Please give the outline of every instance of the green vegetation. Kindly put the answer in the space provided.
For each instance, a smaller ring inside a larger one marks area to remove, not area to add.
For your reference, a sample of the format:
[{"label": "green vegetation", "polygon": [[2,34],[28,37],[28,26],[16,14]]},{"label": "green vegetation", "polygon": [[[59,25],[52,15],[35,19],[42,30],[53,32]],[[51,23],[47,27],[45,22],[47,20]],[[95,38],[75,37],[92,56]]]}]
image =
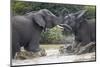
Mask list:
[{"label": "green vegetation", "polygon": [[94,6],[88,6],[82,5],[78,5],[66,4],[68,5],[64,4],[58,4],[46,3],[36,2],[32,2],[18,1],[12,1],[11,7],[12,5],[12,11],[13,15],[22,15],[31,11],[37,11],[41,9],[48,9],[52,12],[57,15],[60,13],[61,13],[61,12],[64,8],[65,12],[71,13],[76,12],[80,10],[87,10],[87,12],[86,17],[89,18],[95,18],[95,14],[96,10],[95,11],[96,7]]},{"label": "green vegetation", "polygon": [[[63,8],[65,10],[65,14],[64,12],[65,15],[67,10],[67,13],[71,13],[76,12],[80,10],[87,10],[87,12],[85,16],[87,18],[95,18],[95,14],[96,10],[95,11],[96,7],[94,6],[90,6],[80,5],[76,5],[66,4],[68,5],[64,4],[55,4],[47,3],[43,3],[37,2],[39,3],[35,2],[31,2],[17,1],[12,1],[11,7],[12,9],[12,15],[22,15],[31,11],[37,11],[41,9],[47,9],[54,13],[56,15],[62,14],[61,10],[62,12]],[[44,43],[63,43],[64,41],[64,39],[62,33],[60,29],[56,27],[53,28],[47,31],[42,33],[41,36],[42,34],[41,41],[39,42]]]},{"label": "green vegetation", "polygon": [[42,33],[41,36],[42,34],[41,41],[39,42],[44,43],[50,43],[54,44],[57,43],[55,44],[59,43],[62,44],[60,43],[64,43],[64,39],[65,40],[62,34],[62,30],[56,26],[56,27],[53,28],[47,31]]}]

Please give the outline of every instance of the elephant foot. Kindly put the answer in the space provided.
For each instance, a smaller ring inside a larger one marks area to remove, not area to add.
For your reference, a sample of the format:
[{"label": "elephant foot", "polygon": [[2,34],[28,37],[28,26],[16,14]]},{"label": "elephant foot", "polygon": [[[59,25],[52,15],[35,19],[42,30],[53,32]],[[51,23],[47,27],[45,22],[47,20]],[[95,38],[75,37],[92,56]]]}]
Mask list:
[{"label": "elephant foot", "polygon": [[38,57],[46,56],[47,55],[45,49],[41,48],[40,51],[36,52],[28,51],[24,50],[24,51],[17,52],[16,55],[15,59],[25,60],[26,59],[32,59]]}]

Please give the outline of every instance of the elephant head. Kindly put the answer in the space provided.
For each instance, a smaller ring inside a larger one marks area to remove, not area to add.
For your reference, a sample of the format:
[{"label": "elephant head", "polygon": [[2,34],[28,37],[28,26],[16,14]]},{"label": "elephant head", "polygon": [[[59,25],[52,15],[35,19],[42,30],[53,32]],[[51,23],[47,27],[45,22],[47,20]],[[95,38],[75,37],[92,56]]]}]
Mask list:
[{"label": "elephant head", "polygon": [[61,19],[53,14],[53,13],[46,9],[42,9],[37,12],[32,13],[28,15],[32,18],[32,20],[36,22],[36,24],[37,24],[43,28],[51,28],[55,26],[56,25],[60,24],[61,23]]},{"label": "elephant head", "polygon": [[63,28],[63,32],[62,30],[63,34],[67,35],[66,34],[69,32],[70,33],[74,32],[75,34],[76,30],[78,30],[81,25],[81,22],[83,18],[83,16],[86,11],[87,10],[81,10],[75,13],[67,14],[64,18],[62,24],[58,25],[61,27],[59,28]]},{"label": "elephant head", "polygon": [[68,15],[64,17],[63,25],[59,25],[65,28],[66,30],[67,31],[71,30],[69,31],[75,31],[75,29],[78,29],[80,27],[82,19],[83,19],[83,15],[85,14],[86,10],[81,10],[75,13],[68,14]]},{"label": "elephant head", "polygon": [[64,24],[68,24],[72,29],[79,28],[82,20],[83,18],[83,16],[86,11],[87,10],[81,10],[75,13],[67,14],[69,15],[65,16],[64,20]]}]

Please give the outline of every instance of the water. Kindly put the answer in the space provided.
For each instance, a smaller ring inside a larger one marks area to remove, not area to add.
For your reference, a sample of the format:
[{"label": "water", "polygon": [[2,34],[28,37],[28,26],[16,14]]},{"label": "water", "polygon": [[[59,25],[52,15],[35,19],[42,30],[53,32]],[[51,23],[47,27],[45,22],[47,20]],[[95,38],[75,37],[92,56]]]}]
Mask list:
[{"label": "water", "polygon": [[12,60],[12,65],[24,65],[37,64],[41,64],[52,63],[56,63],[69,62],[83,61],[90,61],[95,60],[95,53],[93,52],[94,53],[89,53],[81,55],[60,55],[58,49],[48,49],[47,51],[46,49],[47,55],[48,56],[34,58],[33,59],[21,60]]}]

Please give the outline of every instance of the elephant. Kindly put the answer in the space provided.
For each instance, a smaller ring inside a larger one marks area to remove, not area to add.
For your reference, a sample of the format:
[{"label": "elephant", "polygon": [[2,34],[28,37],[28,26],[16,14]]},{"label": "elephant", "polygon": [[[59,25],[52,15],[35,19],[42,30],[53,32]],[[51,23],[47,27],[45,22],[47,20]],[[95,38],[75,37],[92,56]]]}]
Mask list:
[{"label": "elephant", "polygon": [[21,47],[24,47],[25,50],[33,52],[37,52],[41,49],[39,47],[39,43],[41,36],[41,32],[47,28],[52,28],[57,25],[61,23],[62,22],[60,18],[60,17],[55,16],[52,12],[47,9],[40,9],[39,11],[35,11],[28,13],[24,15],[14,16],[12,16],[11,21],[11,26],[12,34],[11,32],[12,36],[11,35],[12,39],[12,58],[13,56],[13,59],[16,54],[16,52],[19,52]]},{"label": "elephant", "polygon": [[[79,46],[83,47],[92,42],[96,43],[94,42],[96,42],[96,23],[95,19],[86,19],[84,16],[84,15],[86,12],[86,10],[81,10],[75,13],[68,14],[68,15],[64,17],[64,23],[59,25],[64,28],[63,33],[67,34],[66,33],[66,32],[70,32],[70,33],[74,34],[75,38],[75,40],[76,44],[72,47],[75,48],[79,48]],[[90,49],[89,52],[95,51],[96,46],[94,45],[96,44],[92,45],[94,44],[90,45],[93,47],[89,48],[88,46],[88,49]]]}]

